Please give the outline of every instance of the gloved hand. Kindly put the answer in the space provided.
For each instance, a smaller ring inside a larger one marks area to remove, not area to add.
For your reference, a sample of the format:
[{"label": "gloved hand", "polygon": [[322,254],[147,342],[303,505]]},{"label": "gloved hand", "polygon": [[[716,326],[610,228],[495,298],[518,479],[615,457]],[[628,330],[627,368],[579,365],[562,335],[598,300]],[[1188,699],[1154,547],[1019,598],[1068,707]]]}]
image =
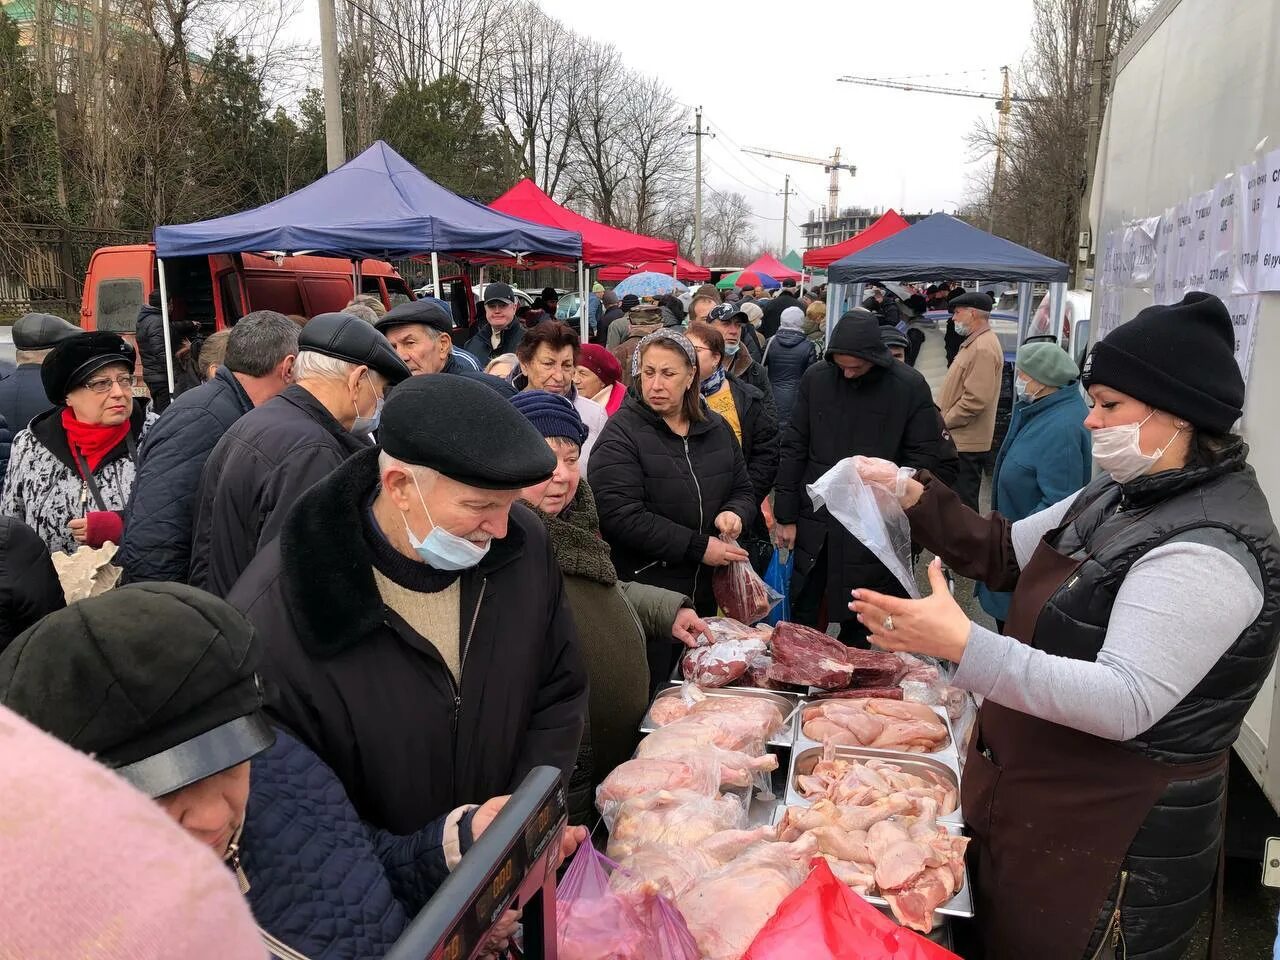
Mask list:
[{"label": "gloved hand", "polygon": [[864,483],[874,483],[891,492],[897,498],[901,499],[907,491],[907,481],[915,476],[916,470],[912,468],[900,467],[888,460],[859,456],[854,456],[854,466]]}]

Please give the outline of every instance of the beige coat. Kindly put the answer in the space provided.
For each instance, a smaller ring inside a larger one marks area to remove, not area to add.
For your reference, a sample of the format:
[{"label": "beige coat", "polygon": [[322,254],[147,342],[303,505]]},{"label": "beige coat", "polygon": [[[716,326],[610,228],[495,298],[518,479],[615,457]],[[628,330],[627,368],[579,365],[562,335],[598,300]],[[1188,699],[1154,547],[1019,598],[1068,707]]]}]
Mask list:
[{"label": "beige coat", "polygon": [[1002,349],[997,335],[989,328],[967,338],[960,348],[943,384],[939,403],[945,424],[951,435],[957,450],[962,453],[979,453],[991,450],[1004,360]]}]

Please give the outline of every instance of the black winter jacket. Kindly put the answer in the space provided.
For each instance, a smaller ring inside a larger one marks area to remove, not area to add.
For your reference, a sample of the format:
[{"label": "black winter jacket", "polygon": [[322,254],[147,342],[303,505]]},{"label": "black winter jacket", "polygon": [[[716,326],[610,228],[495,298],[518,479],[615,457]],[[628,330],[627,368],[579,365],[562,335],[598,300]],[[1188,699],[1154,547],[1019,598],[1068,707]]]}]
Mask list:
[{"label": "black winter jacket", "polygon": [[463,348],[479,361],[481,370],[493,357],[508,353],[514,353],[524,336],[525,328],[518,320],[513,319],[511,323],[502,333],[498,348],[494,349],[491,342],[492,330],[487,321],[477,324],[474,335],[468,340]]},{"label": "black winter jacket", "polygon": [[752,359],[748,351],[740,349],[726,369],[729,373],[758,390],[762,395],[764,401],[772,416],[776,419],[777,413],[770,380],[765,368],[759,363]]},{"label": "black winter jacket", "polygon": [[275,745],[252,759],[249,802],[240,845],[241,866],[249,882],[248,901],[258,924],[275,938],[312,960],[349,960],[384,957],[448,874],[443,847],[444,817],[435,819],[421,831],[403,836],[369,826],[360,819],[336,774],[310,749],[283,729],[277,729]]},{"label": "black winter jacket", "polygon": [[780,437],[777,421],[759,389],[730,374],[728,380],[742,431],[741,444],[757,507],[773,489],[778,470],[780,450]]},{"label": "black winter jacket", "polygon": [[262,546],[278,534],[288,511],[303,493],[354,453],[371,448],[369,443],[350,434],[311,393],[295,383],[271,400],[241,417],[214,446],[202,471],[194,514],[189,583],[223,598]]},{"label": "black winter jacket", "polygon": [[0,654],[15,637],[46,615],[65,606],[64,594],[45,543],[31,527],[14,517],[0,516]]},{"label": "black winter jacket", "polygon": [[[535,765],[557,766],[567,778],[573,767],[587,709],[587,679],[559,567],[542,524],[521,504],[512,508],[506,537],[496,541],[478,567],[460,573],[460,649],[463,655],[460,686],[434,647],[382,603],[374,575],[375,550],[395,553],[369,520],[369,506],[379,484],[376,447],[358,454],[302,496],[285,521],[280,535],[256,556],[227,598],[251,620],[265,644],[264,676],[268,685],[268,711],[334,770],[364,822],[401,834],[417,831],[458,806],[512,792]],[[395,552],[396,562],[432,570]]]},{"label": "black winter jacket", "polygon": [[807,369],[819,360],[816,345],[802,332],[788,329],[779,331],[769,342],[765,351],[762,365],[771,383],[779,424],[784,427],[790,418],[801,378]]},{"label": "black winter jacket", "polygon": [[55,406],[48,400],[40,375],[41,366],[38,362],[19,365],[14,372],[0,380],[0,413],[14,433],[27,427],[32,419]]},{"label": "black winter jacket", "polygon": [[135,331],[136,342],[141,361],[144,381],[149,384],[163,381],[167,386],[167,374],[162,310],[145,303],[140,309],[136,320]]},{"label": "black winter jacket", "polygon": [[779,330],[782,312],[788,307],[794,306],[804,310],[803,304],[800,299],[793,295],[783,292],[765,302],[763,306],[763,315],[760,330],[761,334],[767,338],[773,337]]},{"label": "black winter jacket", "polygon": [[125,535],[115,562],[123,568],[125,582],[153,581],[186,582],[191,564],[193,520],[203,467],[221,437],[245,414],[255,406],[232,372],[222,365],[213,379],[179,397],[149,432],[140,450],[137,473],[126,516]]},{"label": "black winter jacket", "polygon": [[718,535],[713,521],[721,511],[734,511],[748,529],[756,516],[757,504],[744,456],[730,426],[718,415],[703,406],[704,420],[690,425],[687,438],[676,435],[659,415],[649,409],[634,387],[606,426],[594,448],[589,466],[589,481],[596,498],[603,538],[610,544],[618,578],[664,587],[694,598],[696,608],[703,614],[713,614],[716,605],[711,590],[711,569],[701,564],[709,538]]},{"label": "black winter jacket", "polygon": [[[800,588],[826,545],[828,552],[827,597],[844,597],[856,586],[900,596],[904,591],[894,576],[826,510],[815,511],[804,489],[842,459],[856,455],[884,458],[903,466],[934,470],[939,466],[954,479],[955,449],[942,424],[928,384],[920,373],[895,360],[890,367],[876,367],[860,378],[848,379],[834,363],[823,361],[811,367],[802,377],[792,416],[783,436],[781,464],[777,480],[774,513],[778,523],[797,524],[794,592]],[[829,615],[834,622],[854,619],[845,602],[828,602]]]}]

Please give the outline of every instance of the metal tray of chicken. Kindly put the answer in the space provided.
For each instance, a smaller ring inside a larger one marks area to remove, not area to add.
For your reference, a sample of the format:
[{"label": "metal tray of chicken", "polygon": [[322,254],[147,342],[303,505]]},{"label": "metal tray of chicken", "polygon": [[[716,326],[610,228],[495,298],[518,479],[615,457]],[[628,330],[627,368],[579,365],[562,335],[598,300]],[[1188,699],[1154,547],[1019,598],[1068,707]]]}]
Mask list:
[{"label": "metal tray of chicken", "polygon": [[[900,752],[895,753],[876,749],[847,746],[835,746],[835,758],[850,760],[880,760],[902,768],[903,772],[920,775],[927,771],[942,777],[952,785],[956,792],[956,810],[936,817],[942,825],[963,825],[964,821],[960,805],[960,776],[955,766],[932,755]],[[797,787],[798,776],[809,774],[824,755],[825,746],[819,744],[805,747],[798,746],[793,750],[786,778],[784,806],[811,806],[815,801],[804,796]]]},{"label": "metal tray of chicken", "polygon": [[[697,688],[708,697],[746,697],[763,698],[774,704],[782,714],[784,722],[767,742],[766,746],[791,750],[796,738],[799,698],[790,695],[751,688]],[[669,697],[682,697],[683,685],[677,685],[661,690],[654,699],[654,704]],[[651,733],[660,728],[652,720],[653,703],[640,724],[640,733]]]},{"label": "metal tray of chicken", "polygon": [[[935,909],[934,930],[928,935],[920,934],[931,940],[942,923],[942,917],[974,918],[975,917],[972,893],[966,862],[963,872],[961,887],[953,897]],[[867,902],[878,907],[896,922],[887,900],[880,895],[858,894]],[[776,826],[781,823],[788,807],[795,804],[778,803],[773,816],[773,822]],[[951,836],[964,836],[963,826],[952,823],[938,822]]]},{"label": "metal tray of chicken", "polygon": [[[917,757],[928,757],[944,763],[953,770],[959,780],[961,769],[955,735],[950,718],[945,707],[928,705],[933,712],[940,717],[946,728],[948,736],[947,747],[927,753],[871,747],[857,747],[857,749],[870,751],[877,755],[889,754],[894,756]],[[803,715],[806,708],[828,702],[839,702],[828,699],[816,700],[801,698],[794,719],[794,752],[799,752],[810,747],[823,746],[823,742],[806,736],[803,731]]]}]

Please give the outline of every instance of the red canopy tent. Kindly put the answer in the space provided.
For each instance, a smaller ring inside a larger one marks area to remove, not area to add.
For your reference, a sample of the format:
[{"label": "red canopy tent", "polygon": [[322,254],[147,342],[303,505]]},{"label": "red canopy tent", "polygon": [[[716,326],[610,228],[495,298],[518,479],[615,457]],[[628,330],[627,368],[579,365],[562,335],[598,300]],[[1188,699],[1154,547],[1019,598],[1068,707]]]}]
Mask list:
[{"label": "red canopy tent", "polygon": [[803,262],[805,266],[816,268],[826,268],[836,261],[864,249],[905,229],[909,226],[908,222],[890,208],[885,214],[867,228],[853,237],[840,243],[807,251],[804,255]]},{"label": "red canopy tent", "polygon": [[662,272],[670,272],[669,264],[678,257],[678,246],[673,242],[645,236],[602,224],[574,212],[558,204],[529,179],[525,178],[490,204],[490,208],[539,224],[558,227],[580,233],[583,241],[583,260],[586,265],[640,264],[650,261],[666,261],[668,268]]},{"label": "red canopy tent", "polygon": [[786,279],[802,280],[803,274],[788,267],[770,254],[765,253],[744,268],[744,272],[750,271],[766,275],[780,281]]},{"label": "red canopy tent", "polygon": [[[636,265],[615,265],[601,268],[597,273],[599,281],[616,282],[640,272],[653,272],[671,275],[673,265],[667,261],[651,261]],[[682,257],[677,257],[675,268],[675,278],[686,283],[699,283],[709,281],[711,273],[707,268],[694,264]]]}]

